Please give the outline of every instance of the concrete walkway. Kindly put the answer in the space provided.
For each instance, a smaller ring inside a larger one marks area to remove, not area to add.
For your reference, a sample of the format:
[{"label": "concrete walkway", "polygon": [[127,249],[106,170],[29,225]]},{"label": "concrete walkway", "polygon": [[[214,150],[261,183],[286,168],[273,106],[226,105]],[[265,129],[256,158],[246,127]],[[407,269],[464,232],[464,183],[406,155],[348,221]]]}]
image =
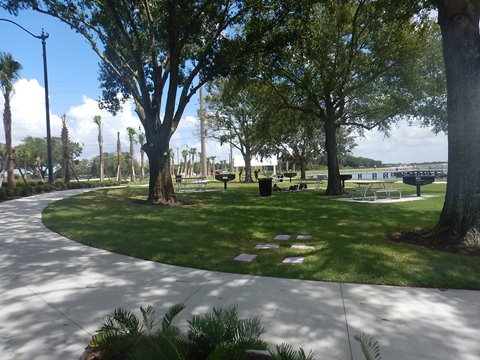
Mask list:
[{"label": "concrete walkway", "polygon": [[84,191],[74,190],[42,195],[0,203],[0,360],[27,360],[77,359],[105,316],[117,307],[137,310],[142,305],[152,304],[160,315],[174,303],[185,303],[187,307],[177,323],[181,326],[191,315],[207,312],[212,308],[237,304],[241,316],[258,316],[266,330],[264,338],[272,344],[286,343],[317,352],[317,359],[363,360],[360,348],[353,335],[364,332],[372,335],[379,341],[384,360],[420,359],[443,360],[480,360],[480,292],[476,291],[425,289],[359,285],[292,280],[209,272],[160,264],[111,253],[78,244],[46,229],[41,222],[41,210],[51,202]]}]

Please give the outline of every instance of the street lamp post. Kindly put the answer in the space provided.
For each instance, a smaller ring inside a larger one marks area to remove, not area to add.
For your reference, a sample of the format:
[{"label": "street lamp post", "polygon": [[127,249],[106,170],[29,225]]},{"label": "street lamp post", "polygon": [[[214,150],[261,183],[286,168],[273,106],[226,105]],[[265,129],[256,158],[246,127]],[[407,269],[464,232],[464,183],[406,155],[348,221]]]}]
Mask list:
[{"label": "street lamp post", "polygon": [[48,172],[48,183],[51,184],[53,183],[53,175],[52,152],[52,148],[50,126],[50,118],[49,99],[48,76],[47,65],[46,44],[46,40],[49,36],[49,34],[45,33],[43,29],[41,35],[36,35],[17,23],[13,21],[8,19],[0,18],[0,21],[3,21],[11,23],[15,25],[33,37],[42,40],[43,60],[44,79],[45,97],[46,125],[47,139],[47,150]]}]

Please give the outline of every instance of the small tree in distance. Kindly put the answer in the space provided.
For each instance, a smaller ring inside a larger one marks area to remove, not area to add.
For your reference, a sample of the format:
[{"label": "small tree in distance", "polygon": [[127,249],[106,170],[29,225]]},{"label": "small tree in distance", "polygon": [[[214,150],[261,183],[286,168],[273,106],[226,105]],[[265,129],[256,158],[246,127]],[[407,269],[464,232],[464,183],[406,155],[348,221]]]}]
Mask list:
[{"label": "small tree in distance", "polygon": [[222,144],[227,143],[239,150],[245,162],[245,167],[244,182],[253,182],[252,176],[251,163],[252,158],[258,154],[264,143],[266,135],[262,126],[262,122],[270,116],[267,108],[262,100],[269,96],[264,92],[266,89],[259,82],[242,78],[233,78],[229,79],[221,80],[215,82],[208,87],[208,94],[206,98],[207,111],[205,116],[209,137],[219,140]]},{"label": "small tree in distance", "polygon": [[101,116],[97,115],[93,117],[93,121],[98,127],[98,134],[99,154],[99,160],[100,162],[99,167],[99,171],[100,181],[102,182],[104,181],[105,163],[103,151],[103,144],[102,125]]},{"label": "small tree in distance", "polygon": [[[20,63],[14,60],[13,55],[6,53],[0,53],[0,86],[4,99],[4,107],[3,118],[5,137],[5,141],[7,169],[7,189],[12,192],[15,187],[15,180],[14,175],[15,161],[12,140],[12,117],[10,103],[11,98],[14,89],[13,86],[14,81],[19,78],[19,74],[22,67]],[[4,171],[1,168],[0,171]]]},{"label": "small tree in distance", "polygon": [[134,149],[134,145],[136,141],[136,130],[130,127],[127,127],[127,132],[129,140],[130,146],[130,178],[131,182],[135,182],[135,164]]}]

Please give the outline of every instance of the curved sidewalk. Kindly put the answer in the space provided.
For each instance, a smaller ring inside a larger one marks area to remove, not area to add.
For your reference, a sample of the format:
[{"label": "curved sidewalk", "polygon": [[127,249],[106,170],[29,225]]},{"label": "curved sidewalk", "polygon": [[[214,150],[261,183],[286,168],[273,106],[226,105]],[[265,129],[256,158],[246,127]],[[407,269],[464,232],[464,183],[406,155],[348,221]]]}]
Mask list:
[{"label": "curved sidewalk", "polygon": [[132,258],[78,244],[46,229],[41,222],[41,210],[53,201],[85,191],[74,190],[47,194],[0,203],[0,360],[27,360],[77,359],[104,317],[117,307],[137,310],[142,305],[152,304],[159,315],[176,302],[188,305],[176,322],[181,326],[194,314],[204,313],[212,308],[237,304],[241,316],[259,317],[266,330],[264,338],[271,344],[289,343],[294,346],[316,351],[317,359],[362,360],[360,348],[352,336],[363,332],[374,336],[379,343],[385,360],[419,359],[444,360],[472,360],[480,358],[480,343],[477,338],[480,327],[480,292],[476,291],[407,288],[330,283],[270,278],[211,272],[166,265]]}]

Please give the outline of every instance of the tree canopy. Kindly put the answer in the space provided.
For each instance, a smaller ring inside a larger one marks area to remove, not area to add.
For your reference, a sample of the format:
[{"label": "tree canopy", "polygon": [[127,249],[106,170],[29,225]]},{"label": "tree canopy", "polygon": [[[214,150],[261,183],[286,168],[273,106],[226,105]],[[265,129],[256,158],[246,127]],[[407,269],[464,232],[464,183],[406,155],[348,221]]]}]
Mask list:
[{"label": "tree canopy", "polygon": [[[438,34],[428,18],[420,15],[418,5],[411,2],[396,6],[396,11],[391,11],[391,1],[360,1],[356,0],[342,1],[325,0],[318,2],[301,16],[292,16],[282,31],[270,34],[269,41],[273,44],[267,52],[258,57],[259,72],[281,99],[285,107],[315,117],[324,124],[329,174],[327,193],[332,195],[342,193],[337,155],[337,133],[341,127],[354,127],[361,133],[363,129],[381,128],[386,131],[396,119],[428,114],[432,122],[444,114],[440,110],[427,112],[428,105],[432,104],[439,108],[438,98],[445,99],[442,89],[430,84],[433,80],[442,79],[442,68],[423,64],[424,60],[438,50]],[[258,26],[254,20],[249,26],[254,28]],[[432,45],[431,38],[436,38],[437,42]]]},{"label": "tree canopy", "polygon": [[[28,136],[22,140],[22,143],[15,147],[15,150],[17,165],[32,175],[42,179],[44,178],[47,171],[48,171],[46,163],[47,155],[47,143],[46,138],[34,137]],[[64,156],[63,154],[62,141],[60,137],[52,137],[52,162],[55,171],[62,167]],[[79,143],[69,141],[68,146],[69,158],[74,160],[80,156],[83,149]]]},{"label": "tree canopy", "polygon": [[149,159],[150,167],[149,202],[168,204],[176,202],[170,171],[170,160],[167,154],[170,140],[180,121],[186,105],[199,88],[213,78],[239,70],[243,54],[248,53],[250,40],[240,37],[236,28],[241,26],[248,14],[267,6],[273,17],[272,24],[278,23],[289,11],[288,1],[261,2],[246,0],[225,1],[221,0],[187,0],[123,1],[95,2],[88,0],[71,1],[67,0],[45,0],[41,1],[27,0],[0,0],[0,5],[14,13],[26,8],[31,8],[39,12],[53,16],[69,25],[83,36],[102,60],[100,78],[104,90],[101,105],[113,113],[119,110],[122,103],[131,98],[135,104],[135,110],[145,130],[146,143],[143,147]]}]

